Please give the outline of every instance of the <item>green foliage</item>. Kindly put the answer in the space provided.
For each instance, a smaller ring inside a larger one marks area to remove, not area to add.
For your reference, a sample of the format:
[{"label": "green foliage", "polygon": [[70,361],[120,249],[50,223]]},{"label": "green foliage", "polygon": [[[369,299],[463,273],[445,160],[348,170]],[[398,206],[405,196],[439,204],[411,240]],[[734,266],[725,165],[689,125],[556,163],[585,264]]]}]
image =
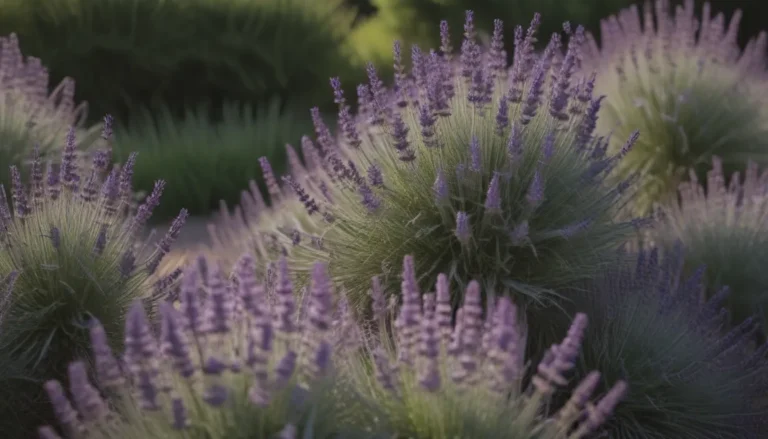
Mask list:
[{"label": "green foliage", "polygon": [[701,266],[707,266],[706,282],[710,296],[724,286],[729,287],[731,292],[727,302],[732,324],[739,324],[749,317],[758,316],[764,326],[768,323],[768,225],[768,170],[759,171],[756,163],[749,161],[743,179],[736,173],[728,183],[724,176],[724,163],[717,157],[713,161],[713,169],[707,173],[706,183],[700,183],[692,173],[693,181],[682,183],[679,189],[680,202],[664,206],[658,212],[658,222],[649,233],[649,241],[667,250],[680,242],[686,247],[686,263],[689,271]]},{"label": "green foliage", "polygon": [[[44,379],[63,376],[66,363],[78,358],[88,358],[88,323],[95,318],[105,322],[107,333],[112,337],[119,333],[128,305],[138,298],[145,299],[148,307],[160,296],[154,296],[149,280],[154,264],[159,261],[167,250],[144,252],[137,245],[136,235],[143,224],[141,219],[152,212],[145,207],[132,218],[124,210],[126,199],[101,193],[106,163],[103,156],[97,156],[91,171],[78,174],[74,137],[70,130],[62,159],[61,185],[57,168],[50,168],[47,185],[42,178],[42,166],[38,156],[33,162],[29,188],[22,186],[18,171],[14,168],[12,212],[7,205],[5,191],[0,185],[0,277],[17,276],[14,285],[0,305],[0,363],[12,369],[0,384],[4,394],[0,404],[1,431],[9,437],[29,437],[31,431],[48,413],[41,406],[41,385]],[[113,171],[109,178],[114,185],[106,184],[105,188],[116,188],[121,172]]]},{"label": "green foliage", "polygon": [[754,324],[748,321],[724,335],[723,326],[725,290],[705,301],[704,266],[689,276],[683,274],[684,251],[679,247],[642,252],[635,263],[609,270],[585,287],[588,294],[573,294],[575,311],[589,313],[591,324],[585,336],[578,376],[582,377],[592,370],[599,370],[608,384],[625,378],[631,391],[606,424],[604,434],[612,439],[667,439],[671,438],[724,439],[760,438],[764,435],[768,410],[765,397],[768,393],[765,378],[768,371],[767,344],[756,350],[753,344]]},{"label": "green foliage", "polygon": [[269,97],[305,99],[306,103],[316,104],[317,95],[312,93],[326,83],[332,72],[349,72],[349,60],[341,53],[345,38],[350,31],[354,13],[343,6],[341,0],[72,0],[59,1],[32,0],[5,2],[0,20],[0,32],[18,32],[25,51],[41,58],[55,80],[67,74],[78,81],[78,96],[89,101],[93,115],[112,113],[120,124],[127,121],[133,109],[168,104],[176,117],[199,104],[209,102],[217,109],[220,102],[237,101],[253,104]]},{"label": "green foliage", "polygon": [[8,171],[10,165],[20,165],[30,155],[32,146],[36,145],[42,155],[46,155],[55,148],[60,146],[60,141],[72,125],[79,130],[80,145],[86,149],[96,140],[97,127],[83,129],[87,112],[87,106],[84,102],[76,106],[73,99],[75,84],[71,78],[64,78],[53,91],[49,91],[48,75],[38,59],[30,57],[24,58],[19,47],[19,41],[14,33],[0,39],[0,117],[0,182],[8,186],[11,180]]},{"label": "green foliage", "polygon": [[[607,95],[598,123],[598,131],[603,134],[613,133],[615,137],[611,145],[614,150],[621,148],[622,137],[635,130],[640,130],[640,139],[619,166],[617,174],[620,179],[634,173],[641,174],[641,192],[635,201],[637,214],[648,214],[655,202],[667,202],[689,170],[693,169],[700,179],[704,179],[713,155],[722,157],[726,178],[745,167],[748,158],[764,165],[768,163],[768,107],[764,104],[768,91],[765,66],[765,33],[751,41],[743,52],[737,46],[736,39],[740,15],[735,15],[727,28],[722,14],[710,19],[708,8],[701,21],[694,14],[694,3],[690,1],[673,16],[667,1],[660,1],[652,11],[650,3],[643,11],[659,23],[640,21],[641,11],[636,7],[620,12],[624,25],[620,26],[616,17],[610,17],[604,23],[602,47],[589,46],[585,56],[585,66],[598,71],[597,92]],[[702,21],[701,30],[692,24]]]},{"label": "green foliage", "polygon": [[167,183],[165,191],[167,201],[156,209],[155,219],[164,220],[173,216],[182,208],[188,209],[191,214],[208,215],[222,200],[231,204],[238,201],[240,192],[258,172],[258,156],[267,156],[280,173],[285,169],[285,145],[299,140],[300,134],[311,127],[308,121],[291,110],[281,108],[281,103],[275,100],[269,104],[254,108],[230,104],[223,106],[222,122],[213,122],[206,107],[201,108],[196,112],[188,111],[183,121],[177,121],[167,108],[154,114],[144,113],[142,121],[116,133],[114,149],[117,158],[124,159],[133,151],[138,152],[141,159],[136,165],[134,179],[136,190],[150,192],[157,176],[162,176]]}]

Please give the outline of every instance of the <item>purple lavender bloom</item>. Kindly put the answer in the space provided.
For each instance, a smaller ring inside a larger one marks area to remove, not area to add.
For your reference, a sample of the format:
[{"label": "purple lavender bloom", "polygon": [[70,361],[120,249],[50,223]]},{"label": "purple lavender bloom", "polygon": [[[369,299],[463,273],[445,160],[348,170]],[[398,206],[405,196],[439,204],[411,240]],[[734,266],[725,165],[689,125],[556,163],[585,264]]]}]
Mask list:
[{"label": "purple lavender bloom", "polygon": [[54,164],[50,163],[49,162],[47,170],[47,191],[50,199],[54,201],[58,199],[60,192],[60,175],[59,171]]},{"label": "purple lavender bloom", "polygon": [[78,173],[77,160],[78,158],[77,153],[74,127],[71,127],[67,134],[64,151],[62,155],[61,172],[61,182],[68,188],[74,192],[80,179]]},{"label": "purple lavender bloom", "polygon": [[419,107],[419,123],[421,127],[421,132],[422,140],[427,147],[431,147],[433,148],[439,146],[439,145],[435,136],[435,126],[436,120],[429,106],[425,104],[421,104]]},{"label": "purple lavender bloom", "polygon": [[473,172],[479,172],[482,170],[481,153],[478,137],[472,136],[469,147],[470,160],[470,164],[469,169]]},{"label": "purple lavender bloom", "polygon": [[12,182],[12,197],[15,211],[17,218],[23,218],[30,214],[31,210],[27,198],[25,189],[22,184],[20,174],[16,166],[12,166],[10,167]]},{"label": "purple lavender bloom", "polygon": [[181,323],[179,314],[170,303],[165,302],[160,305],[161,321],[161,350],[166,357],[170,359],[173,369],[179,373],[183,378],[190,378],[195,372],[195,368],[190,353],[188,342]]},{"label": "purple lavender bloom", "polygon": [[[368,87],[370,99],[369,104],[370,102],[370,119],[369,123],[372,125],[382,125],[386,121],[389,111],[388,112],[386,91],[383,82],[379,78],[375,66],[371,63],[367,63],[366,70],[369,80],[369,87]],[[358,88],[358,92],[363,91]]]},{"label": "purple lavender bloom", "polygon": [[449,196],[449,190],[447,181],[444,173],[442,169],[438,169],[436,179],[433,186],[433,190],[435,195],[435,199],[436,203],[440,203],[446,200]]},{"label": "purple lavender bloom", "polygon": [[440,50],[446,60],[450,61],[453,49],[451,45],[450,35],[449,30],[449,25],[447,21],[443,20],[440,23],[440,35],[441,43]]},{"label": "purple lavender bloom", "polygon": [[506,73],[507,61],[507,55],[504,49],[503,34],[503,21],[498,19],[494,20],[494,28],[490,46],[488,66],[491,73],[495,76],[499,76],[503,77]]},{"label": "purple lavender bloom", "polygon": [[413,45],[411,51],[412,73],[418,88],[425,91],[427,87],[428,73],[427,68],[428,64],[422,51],[417,45]]},{"label": "purple lavender bloom", "polygon": [[82,429],[82,426],[78,418],[78,414],[68,399],[63,388],[59,382],[54,380],[46,382],[44,385],[45,390],[52,405],[54,414],[59,423],[67,434],[79,434]]},{"label": "purple lavender bloom", "polygon": [[533,178],[530,184],[526,197],[526,199],[531,207],[535,209],[540,205],[543,200],[544,188],[544,184],[543,179],[540,172],[537,170],[534,174]]},{"label": "purple lavender bloom", "polygon": [[272,203],[275,203],[281,199],[282,192],[277,182],[275,175],[267,157],[260,157],[259,161],[267,187]]},{"label": "purple lavender bloom", "polygon": [[42,166],[41,162],[39,145],[36,144],[33,152],[33,159],[31,173],[32,189],[31,193],[33,201],[37,207],[43,202],[44,191],[43,180],[44,180]]},{"label": "purple lavender bloom", "polygon": [[374,187],[384,187],[384,182],[382,172],[379,166],[375,164],[371,164],[369,167],[367,172],[369,184]]},{"label": "purple lavender bloom", "polygon": [[329,129],[322,118],[318,107],[313,107],[310,111],[312,120],[317,138],[317,145],[318,145],[321,158],[332,152],[335,148],[335,142]]},{"label": "purple lavender bloom", "polygon": [[461,71],[464,78],[471,80],[475,72],[480,66],[480,52],[479,47],[475,41],[476,36],[474,26],[474,15],[473,11],[466,11],[465,15],[464,34],[465,39],[464,40],[461,47],[461,60],[462,66]]},{"label": "purple lavender bloom", "polygon": [[311,215],[319,211],[319,208],[314,198],[312,198],[302,186],[289,176],[284,176],[283,181],[290,186],[299,198],[299,200],[304,206],[308,214]]},{"label": "purple lavender bloom", "polygon": [[91,327],[90,332],[90,339],[95,365],[99,385],[105,388],[116,388],[124,384],[125,380],[120,367],[109,344],[106,332],[100,322],[96,321]]},{"label": "purple lavender bloom", "polygon": [[151,260],[147,267],[148,273],[153,274],[158,267],[164,256],[170,252],[172,244],[177,239],[179,234],[189,215],[187,209],[182,209],[172,223],[165,235],[157,245],[157,253]]},{"label": "purple lavender bloom", "polygon": [[209,294],[206,306],[206,328],[205,332],[209,334],[224,335],[230,331],[230,321],[233,310],[233,303],[232,298],[227,288],[225,275],[219,265],[215,264],[213,270],[209,271],[208,282]]},{"label": "purple lavender bloom", "polygon": [[159,205],[161,196],[165,187],[166,183],[164,180],[157,180],[152,191],[141,206],[139,206],[138,211],[129,225],[130,231],[134,233],[146,224],[151,216],[154,209]]},{"label": "purple lavender bloom", "polygon": [[456,217],[456,225],[455,234],[459,241],[463,243],[468,243],[471,238],[471,227],[468,216],[466,212],[458,211]]},{"label": "purple lavender bloom", "polygon": [[393,125],[394,129],[392,136],[395,142],[394,148],[398,151],[400,160],[407,162],[415,160],[415,154],[413,150],[409,148],[410,144],[408,137],[409,129],[399,114],[395,112]]},{"label": "purple lavender bloom", "polygon": [[126,161],[123,165],[120,173],[119,194],[123,204],[128,205],[133,194],[132,183],[132,179],[136,160],[138,153],[134,152],[130,153]]},{"label": "purple lavender bloom", "polygon": [[489,185],[486,197],[485,203],[485,207],[486,211],[491,212],[501,212],[501,197],[500,180],[500,176],[498,172],[494,172],[493,176]]},{"label": "purple lavender bloom", "polygon": [[504,133],[506,129],[509,125],[509,119],[508,114],[509,106],[508,99],[505,97],[499,101],[498,109],[496,116],[496,134],[500,136]]},{"label": "purple lavender bloom", "polygon": [[358,190],[361,196],[361,203],[371,212],[376,211],[381,205],[381,201],[374,193],[368,185],[361,185]]},{"label": "purple lavender bloom", "polygon": [[283,256],[278,263],[278,276],[277,285],[275,289],[278,303],[275,309],[275,329],[287,334],[294,332],[295,328],[293,321],[296,306],[294,296],[293,286],[288,269],[286,260]]},{"label": "purple lavender bloom", "polygon": [[125,339],[125,364],[134,381],[142,410],[159,410],[158,391],[156,379],[159,372],[156,355],[157,349],[141,302],[136,302],[129,310],[126,322]]},{"label": "purple lavender bloom", "polygon": [[71,392],[77,410],[82,417],[84,421],[98,421],[104,418],[108,411],[108,407],[99,394],[89,381],[88,374],[85,363],[78,361],[68,365],[68,374]]},{"label": "purple lavender bloom", "polygon": [[102,130],[101,137],[103,140],[107,141],[111,140],[113,133],[113,124],[114,120],[112,115],[108,114],[104,116],[103,121],[104,122]]}]

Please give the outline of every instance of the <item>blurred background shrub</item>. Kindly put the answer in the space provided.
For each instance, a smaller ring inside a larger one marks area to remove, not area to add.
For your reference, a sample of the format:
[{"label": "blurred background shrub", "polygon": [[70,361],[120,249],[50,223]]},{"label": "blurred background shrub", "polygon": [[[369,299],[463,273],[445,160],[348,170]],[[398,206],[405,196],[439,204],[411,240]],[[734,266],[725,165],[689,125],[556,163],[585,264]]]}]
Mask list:
[{"label": "blurred background shrub", "polygon": [[22,55],[17,36],[11,32],[10,36],[0,37],[0,184],[10,187],[9,165],[20,165],[31,156],[34,147],[45,158],[51,150],[63,145],[62,141],[69,128],[73,126],[77,129],[77,141],[81,147],[88,148],[98,137],[97,125],[87,129],[84,123],[87,116],[87,103],[76,104],[74,97],[75,84],[72,78],[64,77],[58,85],[50,84],[47,70],[41,63],[40,59]]},{"label": "blurred background shrub", "polygon": [[[423,49],[439,46],[438,24],[442,20],[447,20],[451,23],[460,23],[466,10],[470,9],[474,11],[478,30],[490,36],[494,18],[503,20],[508,32],[508,37],[505,42],[507,52],[511,57],[513,46],[512,27],[518,25],[526,26],[535,12],[540,13],[544,17],[539,32],[539,45],[542,49],[552,33],[560,32],[564,21],[582,25],[589,29],[596,29],[601,19],[632,3],[632,0],[594,0],[588,1],[538,0],[487,0],[480,2],[469,0],[369,0],[377,9],[374,15],[356,31],[356,35],[363,35],[360,45],[368,45],[371,40],[377,39],[372,35],[393,35],[403,40],[407,48],[412,44],[419,44]],[[456,28],[452,34],[454,46],[459,48],[462,36],[460,28]],[[377,40],[376,44],[386,44]],[[391,47],[391,41],[385,43]]]},{"label": "blurred background shrub", "polygon": [[[168,106],[151,114],[145,111],[127,128],[122,129],[115,135],[114,150],[117,160],[124,161],[132,151],[137,151],[142,159],[137,162],[134,175],[135,189],[148,193],[161,175],[166,181],[166,201],[156,209],[157,219],[167,220],[177,213],[180,208],[186,208],[194,215],[204,215],[212,211],[221,200],[231,203],[238,202],[240,191],[248,187],[248,182],[260,174],[257,157],[268,156],[277,173],[285,169],[285,144],[299,141],[302,134],[312,128],[305,115],[310,113],[281,108],[281,102],[275,99],[257,107],[228,103],[221,107],[221,123],[212,122],[210,106],[198,106],[197,110],[188,110],[183,119],[175,119]],[[263,180],[259,176],[258,183],[263,186]]]},{"label": "blurred background shrub", "polygon": [[132,109],[163,104],[176,116],[182,116],[185,109],[204,101],[217,104],[231,100],[255,102],[267,97],[290,97],[311,104],[320,91],[326,97],[324,86],[331,75],[341,72],[351,76],[350,61],[342,54],[344,38],[350,33],[355,11],[343,4],[343,0],[68,0],[52,2],[45,0],[3,0],[3,13],[0,19],[0,34],[18,33],[24,51],[40,58],[49,69],[54,82],[71,75],[78,83],[77,98],[91,101],[91,115],[96,119],[107,113],[114,114],[118,124],[127,122]]}]

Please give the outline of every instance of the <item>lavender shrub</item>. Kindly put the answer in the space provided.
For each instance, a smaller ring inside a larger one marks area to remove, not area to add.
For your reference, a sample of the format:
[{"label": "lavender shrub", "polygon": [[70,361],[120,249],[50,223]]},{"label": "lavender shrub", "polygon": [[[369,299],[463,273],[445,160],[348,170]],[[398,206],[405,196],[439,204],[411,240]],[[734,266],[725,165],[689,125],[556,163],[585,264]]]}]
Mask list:
[{"label": "lavender shrub", "polygon": [[89,147],[98,137],[98,127],[84,128],[87,115],[87,104],[74,105],[75,83],[70,77],[65,79],[49,93],[49,77],[48,72],[39,59],[32,57],[23,57],[19,47],[19,42],[15,33],[5,37],[0,37],[0,144],[0,163],[4,164],[0,172],[0,183],[8,184],[11,180],[7,169],[11,164],[20,165],[28,156],[32,146],[37,145],[41,154],[45,155],[55,149],[70,127],[74,126],[79,131],[80,147]]},{"label": "lavender shrub", "polygon": [[757,439],[765,437],[768,416],[768,345],[754,346],[755,321],[749,318],[732,329],[726,328],[727,312],[723,307],[729,294],[726,287],[706,299],[705,267],[699,267],[689,276],[685,276],[683,248],[679,245],[663,251],[641,251],[635,263],[609,270],[584,288],[588,295],[574,294],[575,310],[589,314],[591,324],[585,335],[578,377],[585,377],[592,370],[600,370],[608,383],[625,379],[632,390],[600,431],[607,437],[618,439],[658,439],[681,438],[712,439]]},{"label": "lavender shrub", "polygon": [[[43,162],[36,148],[32,162],[29,182],[25,185],[17,167],[11,165],[12,187],[9,195],[0,183],[0,278],[11,280],[0,306],[0,364],[18,364],[14,374],[4,376],[0,386],[6,392],[0,402],[1,429],[12,437],[28,437],[31,432],[11,434],[17,428],[30,428],[24,421],[44,415],[46,411],[36,406],[42,395],[37,391],[43,379],[64,376],[67,363],[88,354],[87,326],[94,318],[103,322],[113,341],[125,317],[126,310],[134,300],[143,299],[149,310],[178,273],[173,273],[152,285],[151,276],[175,239],[187,216],[186,210],[182,210],[171,228],[155,250],[141,248],[138,237],[160,198],[164,182],[158,181],[153,192],[134,214],[126,207],[132,199],[131,178],[135,154],[121,168],[110,166],[108,149],[99,150],[93,155],[91,168],[80,169],[81,158],[76,146],[75,131],[73,127],[67,135],[59,166],[48,163],[46,176]],[[109,139],[111,118],[107,117],[103,137]]]},{"label": "lavender shrub", "polygon": [[[80,363],[70,365],[70,403],[59,381],[49,381],[45,386],[53,404],[64,436],[73,439],[123,438],[127,439],[182,438],[203,434],[209,438],[236,439],[277,438],[292,439],[302,437],[320,438],[343,437],[371,438],[371,434],[355,431],[355,421],[366,418],[364,407],[355,405],[354,395],[335,369],[333,360],[346,352],[339,342],[338,322],[348,321],[337,312],[325,267],[321,262],[314,266],[311,286],[304,302],[297,302],[285,260],[280,261],[269,283],[259,283],[255,277],[256,263],[252,257],[244,255],[235,267],[233,280],[227,279],[219,265],[202,258],[184,270],[177,308],[168,302],[161,304],[160,336],[155,337],[141,305],[136,303],[131,309],[125,328],[125,351],[121,361],[116,359],[109,346],[104,327],[100,323],[92,327],[91,336],[97,375],[96,386],[83,377]],[[51,426],[40,428],[40,438],[50,439],[59,437]]]},{"label": "lavender shrub", "polygon": [[653,5],[647,1],[644,7],[633,6],[602,22],[600,48],[590,36],[584,52],[584,66],[598,71],[596,91],[606,96],[597,127],[599,133],[613,135],[609,150],[615,152],[621,150],[623,138],[638,128],[643,135],[617,168],[617,177],[623,179],[630,174],[641,173],[641,191],[635,202],[638,213],[648,213],[655,202],[673,201],[678,184],[691,168],[704,180],[713,154],[722,158],[726,178],[745,167],[748,157],[763,165],[768,164],[768,108],[764,103],[768,89],[766,65],[767,34],[763,31],[741,51],[737,43],[740,11],[735,12],[728,26],[722,13],[712,17],[710,4],[705,1],[700,18],[695,15],[693,0],[687,0],[671,12],[669,0],[656,0]]},{"label": "lavender shrub", "polygon": [[351,363],[349,368],[362,394],[384,413],[378,429],[395,431],[398,437],[423,438],[576,439],[590,437],[607,420],[627,391],[626,383],[619,381],[597,402],[589,401],[602,379],[598,372],[592,372],[578,384],[565,405],[558,411],[548,411],[552,396],[568,383],[567,375],[575,367],[587,323],[585,314],[576,315],[565,339],[548,350],[536,368],[529,389],[524,388],[526,338],[525,323],[518,321],[517,308],[507,296],[484,308],[481,303],[480,284],[472,281],[468,285],[453,325],[449,277],[440,273],[435,288],[436,293],[420,294],[413,256],[406,256],[403,263],[402,302],[396,319],[390,325],[385,299],[378,280],[374,280],[374,313],[379,325],[379,338],[369,338],[365,360],[372,361],[375,379],[370,378],[366,363]]},{"label": "lavender shrub", "polygon": [[[594,273],[613,258],[613,252],[634,229],[630,222],[615,222],[614,215],[624,202],[626,184],[609,187],[602,181],[619,157],[605,155],[606,141],[592,136],[602,98],[591,96],[595,80],[578,69],[584,29],[565,27],[572,38],[564,54],[560,34],[553,35],[542,57],[532,54],[540,17],[536,14],[527,33],[519,26],[515,33],[517,46],[511,75],[507,75],[506,54],[502,49],[503,22],[496,20],[493,40],[488,51],[483,51],[475,36],[472,11],[466,15],[465,36],[458,62],[454,62],[445,21],[440,28],[445,43],[439,51],[423,51],[415,46],[411,50],[413,69],[406,75],[399,43],[395,43],[395,87],[386,91],[372,64],[368,66],[370,84],[359,86],[360,112],[353,116],[337,77],[330,81],[340,108],[338,122],[343,139],[337,142],[313,108],[317,140],[306,139],[303,149],[309,172],[282,178],[283,188],[274,177],[269,195],[291,191],[305,209],[300,218],[311,227],[295,222],[250,236],[288,257],[306,274],[315,259],[328,261],[332,278],[350,292],[354,307],[365,303],[370,277],[379,275],[386,287],[396,286],[396,268],[406,253],[415,255],[422,286],[431,285],[440,271],[462,285],[475,278],[490,295],[509,294],[521,299],[521,306],[557,301],[553,289]],[[632,135],[625,146],[628,151],[637,136]]]},{"label": "lavender shrub", "polygon": [[671,248],[679,241],[686,247],[686,269],[691,270],[703,265],[707,267],[704,279],[710,296],[724,286],[728,286],[731,292],[726,303],[730,316],[730,323],[735,326],[750,317],[755,317],[762,328],[760,332],[764,335],[768,316],[768,274],[765,268],[768,262],[768,170],[760,170],[756,162],[748,161],[743,178],[738,172],[731,175],[730,182],[726,181],[723,161],[718,157],[713,157],[711,170],[707,173],[706,181],[700,182],[695,173],[691,173],[690,180],[681,184],[679,188],[679,203],[663,206],[658,210],[656,225],[649,230],[649,241],[665,250]]}]

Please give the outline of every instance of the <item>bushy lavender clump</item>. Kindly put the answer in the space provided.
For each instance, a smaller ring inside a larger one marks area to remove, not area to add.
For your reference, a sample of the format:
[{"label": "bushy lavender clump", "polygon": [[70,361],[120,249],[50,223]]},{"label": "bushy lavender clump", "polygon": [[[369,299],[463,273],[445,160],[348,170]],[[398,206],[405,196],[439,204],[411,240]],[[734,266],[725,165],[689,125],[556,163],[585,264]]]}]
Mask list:
[{"label": "bushy lavender clump", "polygon": [[768,163],[768,107],[764,104],[768,91],[768,77],[766,69],[766,52],[767,34],[763,32],[748,43],[744,51],[739,50],[737,37],[741,11],[736,11],[727,27],[722,13],[712,17],[710,3],[704,2],[702,17],[695,17],[694,0],[687,0],[671,13],[669,0],[656,0],[653,6],[648,1],[643,8],[633,6],[602,21],[600,49],[590,36],[584,55],[585,67],[599,70],[595,89],[606,96],[596,130],[603,134],[613,133],[610,151],[619,151],[625,136],[638,128],[643,135],[616,170],[619,178],[638,172],[642,173],[642,190],[637,199],[637,212],[648,213],[654,203],[674,196],[679,182],[691,168],[703,180],[713,154],[722,157],[726,177],[743,168],[748,157],[764,165]]},{"label": "bushy lavender clump", "polygon": [[3,165],[0,171],[0,183],[8,184],[11,180],[7,169],[11,164],[20,165],[28,156],[31,147],[36,144],[43,155],[55,149],[70,127],[75,126],[79,130],[80,146],[89,147],[97,140],[98,127],[84,128],[87,115],[87,106],[84,102],[76,106],[74,101],[75,83],[71,78],[66,78],[50,93],[48,72],[39,59],[32,57],[24,58],[20,50],[18,37],[14,34],[4,37],[0,37],[0,161]]},{"label": "bushy lavender clump", "polygon": [[[521,27],[516,29],[517,48],[511,75],[507,76],[506,55],[500,48],[503,24],[498,20],[490,49],[484,53],[476,39],[471,10],[465,24],[465,37],[458,66],[447,43],[439,52],[412,48],[412,72],[404,73],[399,44],[395,44],[396,88],[386,91],[371,64],[368,69],[371,84],[358,87],[362,103],[358,118],[367,122],[356,123],[336,78],[330,80],[340,107],[339,122],[344,141],[336,143],[315,109],[316,142],[307,141],[306,156],[313,165],[312,173],[283,179],[307,210],[317,232],[282,227],[284,251],[306,271],[314,259],[328,260],[333,278],[347,289],[355,301],[364,301],[370,278],[380,274],[386,287],[396,285],[395,269],[406,253],[415,255],[422,287],[433,283],[441,271],[464,286],[470,278],[479,280],[485,292],[525,297],[524,305],[555,299],[551,289],[589,276],[612,258],[612,250],[621,245],[634,226],[614,221],[615,211],[622,205],[625,185],[607,187],[602,180],[618,158],[605,156],[605,141],[591,136],[602,99],[591,96],[595,81],[577,70],[584,29],[576,29],[564,55],[560,35],[553,35],[542,56],[532,54],[539,18],[537,14],[525,36]],[[448,42],[448,28],[445,22],[440,30]],[[632,135],[625,149],[636,139]]]},{"label": "bushy lavender clump", "polygon": [[448,276],[438,275],[435,293],[420,295],[413,258],[406,255],[404,262],[401,303],[394,323],[390,325],[384,297],[378,282],[374,281],[374,313],[379,323],[381,344],[371,343],[369,349],[375,375],[372,381],[365,364],[349,363],[361,393],[383,412],[380,430],[390,429],[396,437],[425,438],[574,439],[589,437],[607,420],[627,391],[626,383],[619,381],[596,403],[589,402],[602,378],[598,372],[591,373],[576,386],[567,403],[559,411],[547,412],[552,396],[568,383],[567,374],[575,367],[587,322],[585,314],[576,315],[565,339],[550,348],[537,367],[529,389],[524,389],[526,332],[524,322],[519,322],[517,308],[507,296],[482,309],[479,283],[470,281],[454,325],[451,319],[452,306]]},{"label": "bushy lavender clump", "polygon": [[712,439],[756,439],[765,437],[768,417],[768,345],[753,346],[755,321],[749,319],[732,329],[723,331],[727,315],[723,307],[728,291],[724,289],[705,301],[705,267],[701,267],[688,277],[683,274],[684,256],[681,246],[662,252],[656,250],[640,252],[635,265],[612,269],[585,288],[589,295],[575,295],[576,310],[589,314],[591,324],[586,333],[579,368],[580,377],[587,376],[588,371],[600,370],[609,383],[621,379],[627,381],[631,392],[604,427],[606,436],[615,439],[658,439],[681,438]]},{"label": "bushy lavender clump", "polygon": [[[150,277],[172,244],[188,214],[183,209],[155,251],[140,247],[138,237],[160,198],[164,183],[159,180],[153,192],[134,214],[127,207],[132,198],[131,177],[135,154],[121,168],[110,166],[108,148],[95,152],[90,169],[80,169],[81,157],[76,147],[75,130],[70,129],[58,167],[48,163],[46,176],[43,162],[37,152],[32,159],[30,181],[25,185],[18,167],[11,166],[12,185],[9,195],[0,184],[0,278],[13,277],[13,286],[0,304],[0,364],[18,364],[17,372],[0,383],[5,395],[0,402],[1,431],[9,432],[31,427],[21,419],[44,417],[46,410],[33,405],[44,399],[39,391],[41,380],[64,376],[67,363],[88,353],[87,325],[94,319],[104,322],[111,337],[117,334],[130,304],[137,299],[144,299],[149,308],[178,274],[174,272],[153,286]],[[108,139],[111,120],[108,116],[103,136]],[[28,437],[28,431],[12,437]]]},{"label": "bushy lavender clump", "polygon": [[663,248],[672,248],[679,240],[686,247],[686,265],[689,271],[703,265],[707,267],[704,278],[710,296],[724,286],[728,286],[731,292],[726,302],[732,324],[739,324],[749,317],[756,316],[763,327],[768,323],[768,212],[768,170],[760,170],[755,162],[749,160],[743,177],[737,173],[732,174],[730,182],[726,181],[723,162],[719,157],[713,157],[713,169],[707,173],[706,182],[700,182],[695,173],[691,173],[690,181],[682,183],[679,188],[680,202],[661,207],[657,214],[657,223],[649,232],[650,241]]},{"label": "bushy lavender clump", "polygon": [[[330,438],[344,432],[343,437],[373,437],[369,434],[353,435],[354,420],[366,418],[365,407],[357,407],[353,396],[338,375],[332,360],[345,355],[345,346],[338,343],[348,320],[333,303],[333,295],[324,264],[315,264],[309,292],[303,304],[296,301],[285,259],[281,260],[269,283],[260,284],[254,276],[256,265],[254,258],[245,254],[234,269],[234,280],[228,280],[219,266],[203,259],[185,269],[182,279],[180,300],[176,308],[169,301],[161,304],[160,336],[155,337],[141,305],[137,303],[130,310],[125,329],[125,351],[121,362],[114,357],[106,338],[105,328],[98,323],[90,329],[97,377],[95,386],[82,376],[80,362],[70,365],[70,394],[73,407],[58,380],[45,384],[63,432],[67,438],[112,439],[186,438],[200,434],[212,439]],[[41,438],[50,439],[58,437],[50,426],[39,429]]]}]

